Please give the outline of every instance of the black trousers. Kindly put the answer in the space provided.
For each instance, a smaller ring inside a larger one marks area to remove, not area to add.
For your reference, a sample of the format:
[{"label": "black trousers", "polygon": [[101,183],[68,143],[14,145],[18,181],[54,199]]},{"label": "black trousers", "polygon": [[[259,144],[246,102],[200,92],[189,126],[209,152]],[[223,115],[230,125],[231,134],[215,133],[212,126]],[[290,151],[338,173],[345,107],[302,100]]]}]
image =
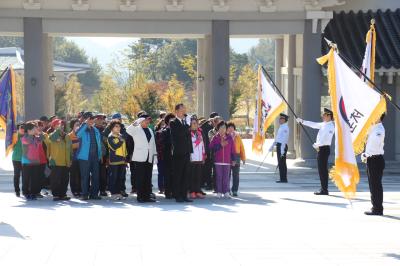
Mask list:
[{"label": "black trousers", "polygon": [[79,161],[77,160],[73,160],[71,166],[69,169],[70,187],[72,193],[74,194],[81,193],[81,179]]},{"label": "black trousers", "polygon": [[150,194],[152,190],[151,183],[153,164],[146,161],[147,162],[135,162],[135,171],[134,173],[136,181],[137,191],[137,199],[140,200],[146,201],[150,198]]},{"label": "black trousers", "polygon": [[127,165],[124,164],[120,165],[109,165],[108,170],[110,173],[109,175],[108,188],[111,194],[113,195],[121,193],[121,191],[124,191],[125,184],[124,183],[126,179],[125,177],[126,175],[126,166]]},{"label": "black trousers", "polygon": [[191,166],[190,185],[190,192],[199,193],[201,192],[201,183],[202,177],[203,163],[199,162],[191,162]]},{"label": "black trousers", "polygon": [[182,200],[187,198],[187,196],[190,174],[190,154],[186,154],[188,155],[174,155],[172,161],[173,172],[174,195],[177,200]]},{"label": "black trousers", "polygon": [[13,180],[14,186],[15,193],[20,192],[20,182],[22,170],[22,166],[21,161],[12,161],[14,170],[14,176]]},{"label": "black trousers", "polygon": [[208,155],[203,166],[202,181],[202,186],[207,187],[212,187],[212,161],[210,157],[210,155]]},{"label": "black trousers", "polygon": [[22,192],[24,196],[35,195],[39,194],[42,187],[43,177],[43,165],[22,165]]},{"label": "black trousers", "polygon": [[382,181],[383,171],[385,167],[385,161],[382,155],[372,156],[367,159],[367,172],[370,191],[371,195],[372,211],[383,212],[383,192]]},{"label": "black trousers", "polygon": [[328,165],[328,160],[330,153],[330,146],[320,146],[317,155],[318,170],[321,184],[321,190],[324,191],[328,191],[328,182],[329,178]]},{"label": "black trousers", "polygon": [[108,174],[108,170],[105,163],[100,162],[99,165],[99,188],[100,192],[105,192],[107,189]]},{"label": "black trousers", "polygon": [[239,179],[240,165],[240,161],[236,163],[235,166],[231,167],[232,182],[232,186],[231,191],[234,192],[238,192],[239,184]]},{"label": "black trousers", "polygon": [[135,170],[135,164],[132,160],[129,164],[130,170],[130,179],[132,191],[136,191],[137,189],[136,181],[134,172]]},{"label": "black trousers", "polygon": [[173,184],[172,171],[172,160],[164,160],[164,173],[165,191],[165,196],[172,197],[174,196],[174,192],[173,188],[174,188]]},{"label": "black trousers", "polygon": [[69,170],[68,167],[64,166],[53,166],[51,170],[50,179],[50,185],[53,197],[65,197],[68,189],[69,177],[68,172],[69,174]]},{"label": "black trousers", "polygon": [[287,181],[287,169],[286,158],[288,147],[285,143],[285,147],[284,152],[282,155],[281,150],[281,143],[277,143],[276,146],[277,154],[277,158],[279,170],[280,178],[281,181]]}]

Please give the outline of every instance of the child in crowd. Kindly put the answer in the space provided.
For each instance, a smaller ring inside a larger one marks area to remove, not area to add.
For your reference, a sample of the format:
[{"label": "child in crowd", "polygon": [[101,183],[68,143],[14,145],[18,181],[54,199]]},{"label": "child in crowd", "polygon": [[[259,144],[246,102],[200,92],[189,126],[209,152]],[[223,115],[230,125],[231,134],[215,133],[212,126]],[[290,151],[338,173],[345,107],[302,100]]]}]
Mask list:
[{"label": "child in crowd", "polygon": [[14,183],[14,187],[15,193],[17,197],[20,197],[20,181],[22,169],[21,159],[22,155],[22,147],[21,138],[24,136],[25,132],[24,128],[24,124],[17,124],[18,138],[17,142],[16,143],[13,148],[12,159],[13,166],[14,170],[14,180],[13,178]]},{"label": "child in crowd", "polygon": [[110,172],[108,186],[109,190],[111,194],[112,198],[116,200],[124,199],[126,198],[121,195],[121,191],[123,191],[123,181],[125,180],[127,159],[126,158],[128,154],[127,151],[126,142],[120,132],[121,130],[121,122],[118,120],[112,120],[109,125],[111,132],[107,139],[107,143],[109,151],[109,168]]},{"label": "child in crowd", "polygon": [[22,168],[22,191],[27,200],[36,200],[37,196],[40,192],[41,188],[43,175],[43,165],[45,165],[47,161],[44,151],[43,146],[43,133],[40,132],[36,123],[34,122],[27,122],[25,125],[25,133],[21,140],[22,146],[22,154],[21,158]]},{"label": "child in crowd", "polygon": [[244,146],[242,140],[240,136],[236,131],[236,127],[234,123],[232,122],[228,122],[227,125],[227,134],[231,136],[232,137],[234,141],[236,154],[235,157],[235,165],[231,167],[232,179],[232,189],[231,187],[232,196],[237,197],[238,195],[239,182],[240,162],[241,160],[245,165],[246,158]]},{"label": "child in crowd", "polygon": [[202,135],[202,131],[199,127],[198,121],[196,116],[191,116],[190,130],[192,143],[193,151],[190,156],[191,168],[190,166],[191,171],[190,180],[190,196],[192,199],[199,198],[205,198],[201,191],[202,169],[203,167],[206,155],[205,150],[204,143]]},{"label": "child in crowd", "polygon": [[236,154],[234,141],[231,136],[227,134],[226,129],[227,127],[225,121],[220,121],[215,128],[217,133],[212,139],[210,143],[210,147],[214,152],[214,161],[216,173],[216,190],[218,197],[224,196],[227,198],[229,198],[230,173],[231,167],[235,165],[235,158]]},{"label": "child in crowd", "polygon": [[77,138],[76,133],[80,126],[79,120],[77,119],[72,119],[70,122],[70,128],[71,130],[68,136],[71,142],[71,165],[69,169],[70,188],[72,193],[75,197],[80,197],[81,195],[81,179],[79,166],[79,162],[77,158],[77,152],[79,148],[80,145],[78,137]]},{"label": "child in crowd", "polygon": [[50,180],[50,186],[54,201],[65,200],[70,200],[66,193],[68,189],[69,178],[68,174],[68,170],[71,164],[71,139],[66,135],[65,130],[65,122],[59,119],[54,119],[50,124],[52,131],[49,135],[45,137],[45,142],[47,146],[49,165],[51,169]]}]

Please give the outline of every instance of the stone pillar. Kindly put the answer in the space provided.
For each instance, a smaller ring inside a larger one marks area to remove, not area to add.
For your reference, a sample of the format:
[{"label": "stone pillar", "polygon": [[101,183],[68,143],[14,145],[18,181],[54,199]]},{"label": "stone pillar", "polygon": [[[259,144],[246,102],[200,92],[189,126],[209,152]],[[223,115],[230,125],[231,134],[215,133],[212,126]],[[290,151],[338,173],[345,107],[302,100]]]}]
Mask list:
[{"label": "stone pillar", "polygon": [[215,111],[226,120],[230,119],[229,110],[229,54],[230,50],[229,43],[229,21],[225,20],[213,20],[212,23],[212,38],[211,43],[212,53],[212,111]]},{"label": "stone pillar", "polygon": [[[400,161],[400,113],[399,111],[395,111],[395,143],[394,143],[396,148],[395,155],[395,160]],[[395,86],[396,90],[395,94],[396,94],[393,98],[398,105],[400,102],[400,76],[398,73],[397,76],[394,77],[394,83],[398,85]]]},{"label": "stone pillar", "polygon": [[[275,82],[278,88],[282,88],[282,76],[281,69],[283,65],[283,52],[284,42],[282,38],[277,38],[279,39],[275,39]],[[277,131],[279,127],[278,119],[277,118],[274,122],[274,136],[276,136]]]},{"label": "stone pillar", "polygon": [[[287,42],[288,48],[287,53],[288,51],[287,60],[287,77],[286,98],[292,108],[294,108],[294,74],[293,72],[295,67],[296,61],[296,35],[289,35]],[[290,117],[289,122],[289,133],[288,150],[295,158],[296,154],[294,148],[294,137],[295,123],[296,123],[294,115],[288,111]]]},{"label": "stone pillar", "polygon": [[197,115],[200,116],[204,116],[204,93],[205,87],[204,89],[205,84],[203,78],[204,80],[205,70],[205,58],[204,52],[205,40],[203,39],[197,39],[197,79],[196,83],[197,91]]},{"label": "stone pillar", "polygon": [[204,69],[203,67],[204,71],[203,77],[204,75],[203,86],[203,112],[205,117],[208,117],[209,115],[212,111],[212,87],[211,83],[212,79],[211,58],[211,36],[208,35],[207,34],[203,40],[203,44],[202,48],[203,48],[202,54],[205,56],[203,57],[204,63],[203,62]]},{"label": "stone pillar", "polygon": [[[322,82],[321,66],[316,62],[316,58],[321,57],[321,36],[319,28],[316,34],[312,33],[312,20],[305,20],[305,27],[303,37],[303,58],[302,81],[302,99],[301,103],[302,107],[302,118],[313,121],[320,121],[321,92]],[[315,159],[315,151],[303,130],[301,130],[300,137],[300,157],[304,159]],[[316,130],[307,130],[315,142]]]},{"label": "stone pillar", "polygon": [[54,114],[55,107],[54,104],[54,88],[49,79],[50,73],[49,61],[52,61],[50,54],[52,54],[50,41],[47,34],[43,34],[42,18],[23,18],[24,34],[24,57],[25,101],[25,120],[36,119],[43,115],[49,116]]}]

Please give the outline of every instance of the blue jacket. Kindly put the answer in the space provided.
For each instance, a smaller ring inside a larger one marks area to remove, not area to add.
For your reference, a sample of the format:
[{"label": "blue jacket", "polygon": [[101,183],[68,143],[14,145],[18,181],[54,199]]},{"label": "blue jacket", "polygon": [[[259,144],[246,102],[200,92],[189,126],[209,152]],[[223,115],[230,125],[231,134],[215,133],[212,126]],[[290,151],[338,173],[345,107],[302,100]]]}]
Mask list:
[{"label": "blue jacket", "polygon": [[[88,126],[85,122],[78,130],[76,135],[80,140],[80,144],[79,149],[77,152],[77,159],[80,160],[88,160],[89,155],[90,143],[90,134],[87,130]],[[102,157],[102,147],[101,136],[99,131],[97,128],[93,127],[95,134],[97,145],[98,157],[99,161]]]}]

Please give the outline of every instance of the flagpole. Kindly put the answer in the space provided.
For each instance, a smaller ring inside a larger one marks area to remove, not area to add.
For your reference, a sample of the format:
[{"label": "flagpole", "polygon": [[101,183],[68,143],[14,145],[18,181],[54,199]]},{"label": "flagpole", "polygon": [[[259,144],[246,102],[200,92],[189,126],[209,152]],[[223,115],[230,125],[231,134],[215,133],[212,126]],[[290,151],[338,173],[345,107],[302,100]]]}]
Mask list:
[{"label": "flagpole", "polygon": [[349,65],[365,78],[370,84],[372,84],[375,89],[383,96],[388,100],[390,104],[392,104],[399,112],[400,110],[400,106],[399,106],[391,100],[391,96],[379,88],[365,73],[355,66],[355,64],[351,62],[351,60],[341,53],[339,53],[339,51],[335,43],[332,42],[325,38],[325,40],[331,48],[336,49],[334,50],[338,51],[338,55]]},{"label": "flagpole", "polygon": [[[287,105],[289,109],[296,119],[298,118],[298,117],[290,105],[281,92],[264,67],[261,65],[263,71],[267,76],[270,81],[275,88],[275,89]],[[311,143],[312,144],[314,144],[314,142],[302,123],[299,123],[299,124],[304,131],[304,132]]]},{"label": "flagpole", "polygon": [[9,66],[7,66],[4,71],[0,74],[0,81],[2,79],[4,75],[7,71],[9,68]]}]

